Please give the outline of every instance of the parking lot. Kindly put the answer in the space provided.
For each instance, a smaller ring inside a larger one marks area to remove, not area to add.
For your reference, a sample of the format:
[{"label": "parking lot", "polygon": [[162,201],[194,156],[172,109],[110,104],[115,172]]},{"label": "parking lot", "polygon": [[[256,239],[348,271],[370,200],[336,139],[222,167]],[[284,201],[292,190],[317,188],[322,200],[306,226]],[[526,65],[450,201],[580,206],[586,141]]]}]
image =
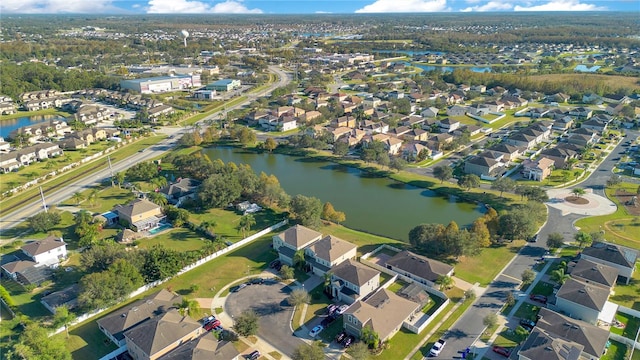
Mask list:
[{"label": "parking lot", "polygon": [[230,293],[226,300],[225,307],[225,312],[229,314],[232,318],[247,310],[253,310],[260,316],[258,335],[282,353],[290,356],[299,345],[304,343],[301,339],[293,335],[290,323],[294,308],[286,303],[286,299],[291,291],[289,287],[279,282],[272,280],[268,280],[263,284],[258,284],[250,285],[237,292]]}]

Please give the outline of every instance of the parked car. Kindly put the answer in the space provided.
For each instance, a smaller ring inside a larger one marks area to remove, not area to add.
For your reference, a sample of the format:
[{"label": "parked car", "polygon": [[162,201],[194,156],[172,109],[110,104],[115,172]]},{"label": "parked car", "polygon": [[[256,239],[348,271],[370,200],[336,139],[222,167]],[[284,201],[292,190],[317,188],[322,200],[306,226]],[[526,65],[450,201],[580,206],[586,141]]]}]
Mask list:
[{"label": "parked car", "polygon": [[338,308],[338,305],[334,304],[330,304],[327,308],[327,313],[330,315],[334,313]]},{"label": "parked car", "polygon": [[346,304],[342,304],[336,311],[336,312],[338,315],[342,315],[349,307],[350,306]]},{"label": "parked car", "polygon": [[257,350],[254,351],[248,355],[248,359],[251,360],[257,360],[261,355],[259,351]]},{"label": "parked car", "polygon": [[215,328],[220,326],[221,324],[220,320],[216,320],[205,324],[203,328],[207,331],[211,331]]},{"label": "parked car", "polygon": [[324,318],[323,319],[321,323],[322,326],[327,327],[337,319],[334,316],[330,315]]},{"label": "parked car", "polygon": [[230,290],[230,292],[234,292],[232,293],[238,292],[246,287],[247,287],[247,283],[243,283],[236,286],[233,286]]},{"label": "parked car", "polygon": [[212,315],[207,317],[206,317],[202,319],[202,323],[205,324],[209,323],[216,320],[216,317]]},{"label": "parked car", "polygon": [[336,337],[336,339],[335,339],[337,343],[341,343],[347,336],[346,332],[342,331],[344,332],[339,333]]},{"label": "parked car", "polygon": [[492,350],[496,353],[503,356],[508,357],[510,356],[510,351],[507,349],[503,347],[497,346],[493,346]]},{"label": "parked car", "polygon": [[277,260],[273,260],[269,265],[269,268],[273,268],[273,269],[277,268],[278,265],[279,267],[281,263],[280,260],[276,259]]},{"label": "parked car", "polygon": [[531,294],[530,296],[530,300],[542,303],[542,304],[546,304],[548,299],[547,298],[546,296],[537,294]]},{"label": "parked car", "polygon": [[322,325],[317,325],[309,332],[309,336],[312,337],[312,338],[317,336],[324,328]]},{"label": "parked car", "polygon": [[530,242],[537,242],[538,240],[538,234],[536,234],[530,238],[529,241]]},{"label": "parked car", "polygon": [[249,283],[252,284],[262,284],[264,283],[264,279],[259,277],[257,278],[252,278]]},{"label": "parked car", "polygon": [[437,340],[430,350],[429,353],[430,356],[434,356],[435,357],[439,355],[446,344],[446,341],[442,339]]},{"label": "parked car", "polygon": [[533,321],[528,319],[523,319],[525,318],[521,319],[520,318],[519,324],[524,327],[527,328],[527,327],[533,329],[536,325],[537,324]]},{"label": "parked car", "polygon": [[342,344],[344,348],[346,348],[350,347],[355,340],[355,337],[351,335],[350,335],[344,339]]}]

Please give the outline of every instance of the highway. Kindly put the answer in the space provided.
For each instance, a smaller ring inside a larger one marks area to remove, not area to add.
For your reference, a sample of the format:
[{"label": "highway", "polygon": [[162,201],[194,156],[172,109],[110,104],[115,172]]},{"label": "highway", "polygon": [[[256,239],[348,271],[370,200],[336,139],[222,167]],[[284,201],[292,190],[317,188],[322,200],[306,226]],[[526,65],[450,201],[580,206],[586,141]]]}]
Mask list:
[{"label": "highway", "polygon": [[[164,128],[162,132],[168,134],[169,137],[146,149],[116,163],[112,163],[113,173],[123,171],[139,162],[148,161],[162,155],[176,146],[180,138],[189,128],[182,127],[180,128]],[[71,197],[76,192],[85,190],[101,183],[105,179],[111,177],[111,172],[108,167],[106,159],[103,159],[105,165],[102,170],[92,172],[83,177],[72,182],[59,190],[46,194],[45,199],[48,206],[56,205]],[[277,88],[286,86],[293,78],[278,66],[270,66],[269,71],[278,75],[278,81],[258,93],[248,94],[245,101],[210,115],[198,122],[203,125],[209,120],[218,118],[220,113],[240,108],[252,102],[259,96],[267,96]],[[40,199],[26,204],[16,210],[0,217],[0,228],[2,232],[14,227],[42,210],[42,203]]]}]

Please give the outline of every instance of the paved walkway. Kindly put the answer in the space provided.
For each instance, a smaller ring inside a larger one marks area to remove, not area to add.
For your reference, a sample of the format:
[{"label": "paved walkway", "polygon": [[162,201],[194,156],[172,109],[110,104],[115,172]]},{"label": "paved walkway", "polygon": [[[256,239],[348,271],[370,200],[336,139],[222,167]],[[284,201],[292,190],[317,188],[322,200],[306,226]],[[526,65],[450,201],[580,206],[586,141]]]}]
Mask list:
[{"label": "paved walkway", "polygon": [[599,195],[593,193],[593,189],[585,189],[586,194],[581,197],[589,201],[588,203],[583,205],[571,203],[564,200],[567,197],[572,195],[571,189],[549,189],[548,193],[550,200],[546,203],[548,206],[556,208],[562,211],[563,216],[571,213],[581,215],[592,216],[605,215],[613,213],[617,210],[615,203],[608,199]]}]

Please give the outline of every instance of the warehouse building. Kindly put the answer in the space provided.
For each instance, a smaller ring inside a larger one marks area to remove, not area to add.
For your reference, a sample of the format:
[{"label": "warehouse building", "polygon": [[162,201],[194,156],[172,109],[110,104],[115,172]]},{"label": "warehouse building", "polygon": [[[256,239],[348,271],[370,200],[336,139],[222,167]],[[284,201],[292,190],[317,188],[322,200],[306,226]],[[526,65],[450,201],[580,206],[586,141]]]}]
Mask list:
[{"label": "warehouse building", "polygon": [[209,84],[206,86],[206,90],[226,91],[230,91],[238,88],[242,86],[240,80],[230,79],[221,79]]},{"label": "warehouse building", "polygon": [[127,80],[121,80],[120,85],[122,90],[126,89],[138,92],[142,94],[157,93],[182,90],[202,86],[199,73],[194,75],[170,76],[155,77]]}]

